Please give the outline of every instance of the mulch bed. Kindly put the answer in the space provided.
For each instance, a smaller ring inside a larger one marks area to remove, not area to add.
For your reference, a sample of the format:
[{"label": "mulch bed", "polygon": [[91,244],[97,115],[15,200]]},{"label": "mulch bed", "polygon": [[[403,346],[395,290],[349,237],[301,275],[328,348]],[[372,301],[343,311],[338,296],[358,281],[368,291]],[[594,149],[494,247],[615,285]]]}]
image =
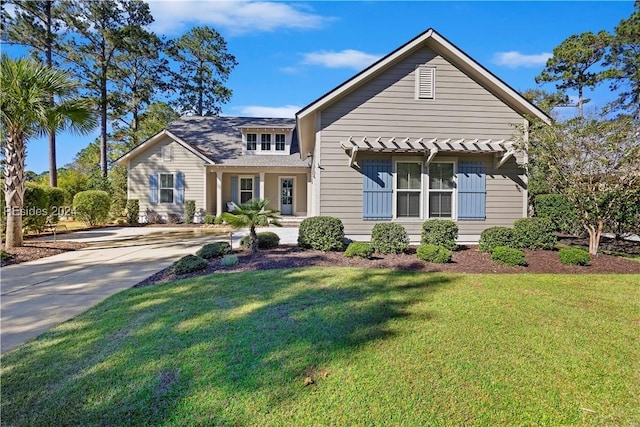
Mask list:
[{"label": "mulch bed", "polygon": [[2,244],[2,249],[13,256],[11,259],[2,261],[0,263],[1,266],[16,264],[24,262],[31,261],[41,258],[59,254],[84,248],[88,246],[86,243],[73,242],[69,241],[25,241],[23,246],[7,249],[6,250]]},{"label": "mulch bed", "polygon": [[490,254],[478,252],[477,246],[463,246],[453,253],[452,263],[436,264],[424,262],[416,258],[414,249],[407,254],[377,255],[372,259],[346,258],[342,252],[326,252],[306,250],[293,246],[284,246],[277,249],[260,251],[255,256],[246,251],[235,251],[240,261],[237,265],[229,267],[222,266],[219,260],[210,260],[207,270],[187,275],[177,276],[166,269],[159,272],[139,283],[136,287],[168,282],[178,279],[219,273],[305,267],[333,267],[338,266],[368,268],[383,268],[397,270],[452,273],[510,273],[515,274],[532,273],[579,274],[618,273],[629,274],[640,274],[640,263],[620,257],[602,254],[591,260],[591,265],[583,267],[575,266],[567,266],[560,263],[557,251],[539,251],[525,250],[528,267],[514,267],[499,265],[492,261]]}]

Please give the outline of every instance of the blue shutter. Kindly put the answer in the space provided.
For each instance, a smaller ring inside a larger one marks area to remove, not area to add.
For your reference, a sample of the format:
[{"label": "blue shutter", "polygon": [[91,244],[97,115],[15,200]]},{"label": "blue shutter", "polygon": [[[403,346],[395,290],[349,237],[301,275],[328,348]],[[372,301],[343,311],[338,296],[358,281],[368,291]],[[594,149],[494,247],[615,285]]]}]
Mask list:
[{"label": "blue shutter", "polygon": [[180,172],[178,172],[177,174],[176,172],[175,187],[175,203],[178,204],[184,204],[184,194],[185,196],[184,189],[184,174]]},{"label": "blue shutter", "polygon": [[486,220],[486,167],[484,163],[480,162],[459,162],[458,167],[458,220]]},{"label": "blue shutter", "polygon": [[149,203],[152,205],[157,205],[158,203],[159,188],[158,185],[158,175],[156,174],[153,174],[149,175]]},{"label": "blue shutter", "polygon": [[253,196],[255,200],[259,200],[261,198],[260,191],[260,176],[258,175],[257,174],[254,178],[254,187]]},{"label": "blue shutter", "polygon": [[363,182],[363,220],[388,220],[392,219],[393,192],[392,160],[365,160],[362,162]]},{"label": "blue shutter", "polygon": [[231,201],[234,203],[238,204],[239,202],[239,185],[238,176],[232,176],[231,179]]}]

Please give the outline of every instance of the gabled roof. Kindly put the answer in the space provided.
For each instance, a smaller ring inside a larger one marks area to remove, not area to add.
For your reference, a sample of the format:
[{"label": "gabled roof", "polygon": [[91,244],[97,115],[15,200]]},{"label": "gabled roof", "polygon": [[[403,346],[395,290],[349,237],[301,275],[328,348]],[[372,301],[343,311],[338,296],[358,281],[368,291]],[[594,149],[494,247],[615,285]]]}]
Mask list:
[{"label": "gabled roof", "polygon": [[[300,158],[297,135],[294,119],[215,116],[185,116],[171,123],[168,128],[140,145],[120,158],[115,162],[125,165],[126,161],[136,156],[166,136],[171,138],[205,161],[206,164],[222,166],[281,167],[306,167],[307,163]],[[290,155],[274,155],[264,154],[242,155],[242,129],[256,129],[263,130],[268,129],[293,131]]]},{"label": "gabled roof", "polygon": [[519,93],[433,29],[429,29],[382,58],[350,79],[320,97],[296,113],[296,118],[301,141],[300,150],[304,157],[312,148],[311,142],[315,140],[316,122],[316,113],[376,76],[383,71],[425,46],[435,51],[460,69],[520,114],[524,116],[536,117],[550,124],[551,118]]}]

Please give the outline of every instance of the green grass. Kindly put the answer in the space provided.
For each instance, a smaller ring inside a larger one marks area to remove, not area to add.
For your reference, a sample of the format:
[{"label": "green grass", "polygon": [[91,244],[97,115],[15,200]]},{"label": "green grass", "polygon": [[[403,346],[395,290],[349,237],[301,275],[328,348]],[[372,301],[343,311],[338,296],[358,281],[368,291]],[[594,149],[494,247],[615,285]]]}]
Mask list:
[{"label": "green grass", "polygon": [[[83,314],[2,357],[2,425],[477,425],[635,425],[640,423],[640,341],[639,337],[640,289],[638,275],[448,275],[341,268],[314,268],[214,275],[128,291],[116,295]],[[305,378],[315,382],[305,387]]]}]

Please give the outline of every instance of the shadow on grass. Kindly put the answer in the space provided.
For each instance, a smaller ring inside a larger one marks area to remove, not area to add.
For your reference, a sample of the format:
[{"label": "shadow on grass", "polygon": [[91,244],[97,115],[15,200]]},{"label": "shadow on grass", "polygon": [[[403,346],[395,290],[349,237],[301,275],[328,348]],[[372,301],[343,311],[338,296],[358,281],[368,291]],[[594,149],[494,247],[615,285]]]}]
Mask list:
[{"label": "shadow on grass", "polygon": [[[2,376],[2,404],[3,424],[98,424],[119,425],[156,424],[169,420],[179,424],[213,423],[247,425],[257,415],[285,408],[304,388],[305,380],[322,381],[321,376],[332,375],[325,367],[349,363],[350,357],[370,344],[393,337],[401,327],[399,323],[411,320],[413,305],[430,300],[432,293],[450,280],[444,276],[380,270],[316,268],[277,270],[216,275],[128,291],[114,296],[83,315],[58,327],[3,357]],[[423,310],[417,315],[423,318],[431,316]]]}]

